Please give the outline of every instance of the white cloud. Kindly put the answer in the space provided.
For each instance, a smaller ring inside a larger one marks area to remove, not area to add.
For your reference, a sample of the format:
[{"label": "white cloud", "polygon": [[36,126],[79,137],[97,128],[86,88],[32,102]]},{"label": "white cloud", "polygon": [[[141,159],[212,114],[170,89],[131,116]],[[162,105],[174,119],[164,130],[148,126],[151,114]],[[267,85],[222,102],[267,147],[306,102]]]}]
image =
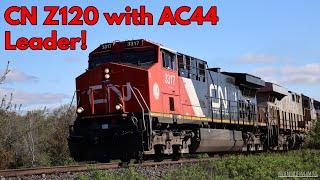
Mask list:
[{"label": "white cloud", "polygon": [[0,97],[2,98],[7,95],[7,99],[8,101],[11,93],[13,94],[12,104],[21,104],[25,107],[31,105],[50,105],[54,104],[63,103],[63,100],[67,98],[68,98],[68,96],[64,94],[60,93],[36,93],[28,92],[20,90],[13,89],[9,88],[0,88]]},{"label": "white cloud", "polygon": [[265,80],[277,83],[284,84],[319,84],[320,82],[320,63],[312,63],[310,64],[306,64],[301,66],[271,67],[266,67],[257,69],[251,72],[251,73],[260,77]]},{"label": "white cloud", "polygon": [[240,62],[249,62],[251,63],[256,62],[260,63],[263,62],[267,62],[267,63],[271,62],[275,62],[278,58],[274,56],[265,54],[255,54],[249,53],[239,58]]},{"label": "white cloud", "polygon": [[6,78],[5,83],[23,82],[31,82],[33,83],[38,82],[38,78],[34,76],[30,75],[18,70],[14,69],[12,70],[10,70],[10,71]]},{"label": "white cloud", "polygon": [[310,64],[307,64],[303,66],[299,67],[286,67],[282,70],[287,74],[301,74],[299,73],[304,74],[320,74],[320,63],[314,63]]},{"label": "white cloud", "polygon": [[288,76],[288,77],[284,79],[286,81],[284,82],[291,83],[306,83],[311,84],[320,83],[320,78],[318,74],[318,76],[308,75],[301,74],[301,75]]}]

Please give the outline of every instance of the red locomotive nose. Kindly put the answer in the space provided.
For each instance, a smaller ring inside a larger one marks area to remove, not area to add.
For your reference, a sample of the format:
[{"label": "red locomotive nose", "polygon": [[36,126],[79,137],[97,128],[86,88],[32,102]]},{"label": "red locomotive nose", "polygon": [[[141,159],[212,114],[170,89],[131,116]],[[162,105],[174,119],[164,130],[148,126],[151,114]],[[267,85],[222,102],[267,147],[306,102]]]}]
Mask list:
[{"label": "red locomotive nose", "polygon": [[[134,93],[140,94],[144,96],[144,98],[148,98],[147,88],[146,83],[148,78],[148,74],[146,70],[142,69],[115,63],[107,63],[91,70],[89,70],[85,73],[77,78],[77,82],[78,98],[79,99],[78,106],[85,110],[81,113],[82,116],[95,115],[103,115],[119,113],[132,112],[141,110],[136,98],[140,97],[134,97]],[[137,76],[133,76],[134,73]],[[136,92],[138,89],[139,93]]]}]

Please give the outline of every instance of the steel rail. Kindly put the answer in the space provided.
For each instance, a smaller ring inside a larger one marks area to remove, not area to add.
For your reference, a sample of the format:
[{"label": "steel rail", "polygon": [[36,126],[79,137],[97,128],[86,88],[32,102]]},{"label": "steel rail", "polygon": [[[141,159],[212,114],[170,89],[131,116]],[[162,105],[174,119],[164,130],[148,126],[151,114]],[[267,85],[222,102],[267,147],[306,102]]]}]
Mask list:
[{"label": "steel rail", "polygon": [[[95,163],[93,164],[74,165],[68,166],[62,166],[46,167],[28,168],[20,169],[16,169],[0,170],[0,177],[18,177],[47,174],[45,175],[52,174],[56,174],[72,172],[81,172],[95,170],[105,170],[123,168],[125,167],[120,166],[119,163]],[[183,159],[176,161],[166,160],[161,162],[145,161],[144,163],[140,164],[130,164],[129,167],[154,167],[162,165],[176,165],[181,164],[179,165],[191,163],[206,162],[217,159],[217,158],[212,157],[210,158],[201,158]]]}]

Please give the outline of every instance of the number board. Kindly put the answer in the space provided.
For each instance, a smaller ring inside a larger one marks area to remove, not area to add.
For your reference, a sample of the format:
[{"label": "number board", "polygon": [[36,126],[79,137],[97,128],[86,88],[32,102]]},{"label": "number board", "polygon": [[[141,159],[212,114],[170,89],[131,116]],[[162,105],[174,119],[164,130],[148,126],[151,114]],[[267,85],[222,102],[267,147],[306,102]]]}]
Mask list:
[{"label": "number board", "polygon": [[101,47],[102,50],[111,50],[113,46],[113,43],[105,43],[107,44],[102,44]]},{"label": "number board", "polygon": [[143,46],[143,40],[134,40],[132,41],[128,41],[124,42],[126,43],[126,48],[136,47],[140,47]]}]

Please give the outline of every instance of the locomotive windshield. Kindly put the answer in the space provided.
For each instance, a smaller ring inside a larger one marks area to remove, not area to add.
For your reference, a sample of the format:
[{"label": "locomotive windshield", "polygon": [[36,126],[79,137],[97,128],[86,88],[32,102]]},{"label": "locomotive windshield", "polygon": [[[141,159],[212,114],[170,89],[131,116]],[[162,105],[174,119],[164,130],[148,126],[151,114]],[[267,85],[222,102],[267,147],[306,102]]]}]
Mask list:
[{"label": "locomotive windshield", "polygon": [[155,63],[157,59],[157,54],[155,49],[148,48],[146,49],[127,49],[121,52],[114,52],[112,51],[106,52],[102,54],[98,54],[91,57],[90,56],[89,63],[89,69],[95,68],[96,67],[102,64],[110,62],[114,62],[128,64],[143,67],[148,67]]}]

